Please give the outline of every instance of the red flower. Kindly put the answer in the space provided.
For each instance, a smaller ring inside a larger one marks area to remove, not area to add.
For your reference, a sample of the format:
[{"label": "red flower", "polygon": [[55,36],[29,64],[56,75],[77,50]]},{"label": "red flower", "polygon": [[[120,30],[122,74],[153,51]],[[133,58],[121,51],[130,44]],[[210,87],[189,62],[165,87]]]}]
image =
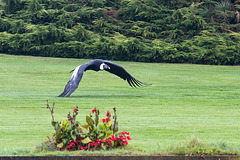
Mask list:
[{"label": "red flower", "polygon": [[114,141],[114,136],[113,134],[110,138],[110,139]]},{"label": "red flower", "polygon": [[95,143],[90,143],[90,146],[95,146],[97,144]]},{"label": "red flower", "polygon": [[93,109],[92,112],[93,113],[97,110],[95,109]]},{"label": "red flower", "polygon": [[115,141],[119,138],[118,137],[114,137],[114,135],[112,135],[109,139],[113,140],[111,141]]},{"label": "red flower", "polygon": [[107,122],[106,121],[106,119],[102,119],[103,123]]},{"label": "red flower", "polygon": [[72,110],[75,112],[79,110],[76,108]]},{"label": "red flower", "polygon": [[103,123],[110,121],[109,120],[109,118],[105,118],[107,119],[102,119]]},{"label": "red flower", "polygon": [[122,140],[126,140],[126,138],[121,136],[119,136],[119,139]]},{"label": "red flower", "polygon": [[99,145],[101,144],[99,140],[98,139],[96,144]]},{"label": "red flower", "polygon": [[83,147],[83,149],[88,149],[87,145],[86,147]]},{"label": "red flower", "polygon": [[106,141],[110,144],[113,142],[110,140]]},{"label": "red flower", "polygon": [[66,151],[66,149],[63,149],[63,151]]},{"label": "red flower", "polygon": [[124,141],[123,144],[124,145],[128,145],[128,141]]},{"label": "red flower", "polygon": [[123,130],[123,131],[119,133],[124,134],[129,135],[130,133]]},{"label": "red flower", "polygon": [[72,147],[74,144],[72,141],[68,146],[68,148]]},{"label": "red flower", "polygon": [[130,140],[131,140],[130,136],[127,136],[127,139]]}]

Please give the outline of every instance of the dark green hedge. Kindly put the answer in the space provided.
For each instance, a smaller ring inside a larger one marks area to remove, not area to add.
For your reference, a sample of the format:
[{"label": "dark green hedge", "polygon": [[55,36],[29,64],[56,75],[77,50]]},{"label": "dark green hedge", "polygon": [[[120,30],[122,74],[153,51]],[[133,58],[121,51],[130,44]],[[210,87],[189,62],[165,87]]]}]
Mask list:
[{"label": "dark green hedge", "polygon": [[213,64],[234,65],[240,65],[240,25],[236,18],[236,14],[240,7],[238,5],[225,0],[219,1],[211,0],[187,1],[137,0],[128,1],[124,0],[97,0],[69,1],[53,0],[49,1],[43,0],[2,0],[0,14],[0,52],[10,54],[58,57],[87,58],[99,58],[112,60],[154,62],[181,63]]}]

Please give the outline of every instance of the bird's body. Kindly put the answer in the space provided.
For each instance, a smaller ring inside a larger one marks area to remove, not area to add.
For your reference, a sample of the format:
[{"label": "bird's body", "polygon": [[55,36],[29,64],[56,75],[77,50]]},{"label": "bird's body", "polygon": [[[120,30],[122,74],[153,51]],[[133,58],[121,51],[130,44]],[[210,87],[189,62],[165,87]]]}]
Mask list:
[{"label": "bird's body", "polygon": [[112,62],[104,60],[99,59],[95,59],[84,64],[78,66],[73,70],[73,73],[64,90],[58,97],[68,97],[77,89],[80,82],[82,78],[84,71],[91,70],[97,71],[104,70],[116,75],[124,80],[128,80],[127,81],[131,87],[139,87],[145,85],[151,85],[139,81],[133,77],[121,66]]}]

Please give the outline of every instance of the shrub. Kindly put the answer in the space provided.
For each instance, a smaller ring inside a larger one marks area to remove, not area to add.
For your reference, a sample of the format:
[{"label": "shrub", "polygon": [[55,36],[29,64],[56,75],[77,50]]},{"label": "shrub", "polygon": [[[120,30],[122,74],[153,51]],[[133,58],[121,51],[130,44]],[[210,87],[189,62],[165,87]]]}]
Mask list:
[{"label": "shrub", "polygon": [[99,120],[99,109],[96,108],[91,111],[89,116],[86,116],[86,124],[82,125],[79,121],[76,120],[76,116],[78,115],[78,107],[74,108],[71,115],[70,111],[67,117],[67,120],[65,119],[60,122],[54,121],[54,113],[53,111],[54,107],[54,103],[52,109],[47,102],[47,107],[50,111],[52,116],[52,125],[55,131],[52,136],[52,138],[48,137],[47,141],[43,143],[42,149],[45,150],[75,151],[76,150],[92,150],[90,151],[105,149],[103,150],[108,150],[113,148],[120,147],[128,145],[128,140],[132,140],[129,135],[129,132],[123,131],[118,134],[118,126],[116,110],[117,109],[113,108],[113,117],[110,110],[106,112],[106,118]]},{"label": "shrub", "polygon": [[237,153],[237,148],[234,147],[223,142],[213,142],[210,144],[206,144],[201,142],[196,136],[192,136],[189,141],[188,143],[179,145],[177,146],[172,146],[170,145],[167,149],[169,154],[186,155],[191,155],[189,156],[196,155],[202,155],[200,156],[209,155],[233,155]]},{"label": "shrub", "polygon": [[208,64],[239,65],[240,61],[239,56],[240,52],[239,31],[240,26],[239,19],[239,5],[226,0],[212,1],[197,1],[190,4],[190,0],[186,1],[180,1],[146,0],[142,1],[134,0],[82,0],[78,1],[46,0],[3,0],[0,3],[0,52],[8,54],[41,56],[52,57],[86,58],[131,61],[176,63],[195,63]]}]

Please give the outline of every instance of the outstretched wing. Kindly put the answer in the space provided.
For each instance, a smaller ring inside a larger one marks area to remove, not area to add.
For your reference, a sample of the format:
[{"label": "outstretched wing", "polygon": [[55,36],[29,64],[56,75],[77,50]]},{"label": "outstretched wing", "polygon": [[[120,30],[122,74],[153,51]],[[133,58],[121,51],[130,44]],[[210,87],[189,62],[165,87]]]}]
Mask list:
[{"label": "outstretched wing", "polygon": [[65,87],[64,91],[57,97],[68,97],[77,89],[80,82],[82,78],[83,74],[83,73],[85,70],[87,66],[86,64],[78,66],[74,69],[74,71],[70,79]]},{"label": "outstretched wing", "polygon": [[138,87],[151,85],[152,84],[148,84],[140,81],[136,79],[132,76],[121,66],[112,62],[108,61],[104,61],[105,65],[106,63],[110,68],[109,70],[105,70],[107,71],[118,76],[119,77],[125,80],[127,80],[128,84],[132,87],[136,87],[134,88]]}]

